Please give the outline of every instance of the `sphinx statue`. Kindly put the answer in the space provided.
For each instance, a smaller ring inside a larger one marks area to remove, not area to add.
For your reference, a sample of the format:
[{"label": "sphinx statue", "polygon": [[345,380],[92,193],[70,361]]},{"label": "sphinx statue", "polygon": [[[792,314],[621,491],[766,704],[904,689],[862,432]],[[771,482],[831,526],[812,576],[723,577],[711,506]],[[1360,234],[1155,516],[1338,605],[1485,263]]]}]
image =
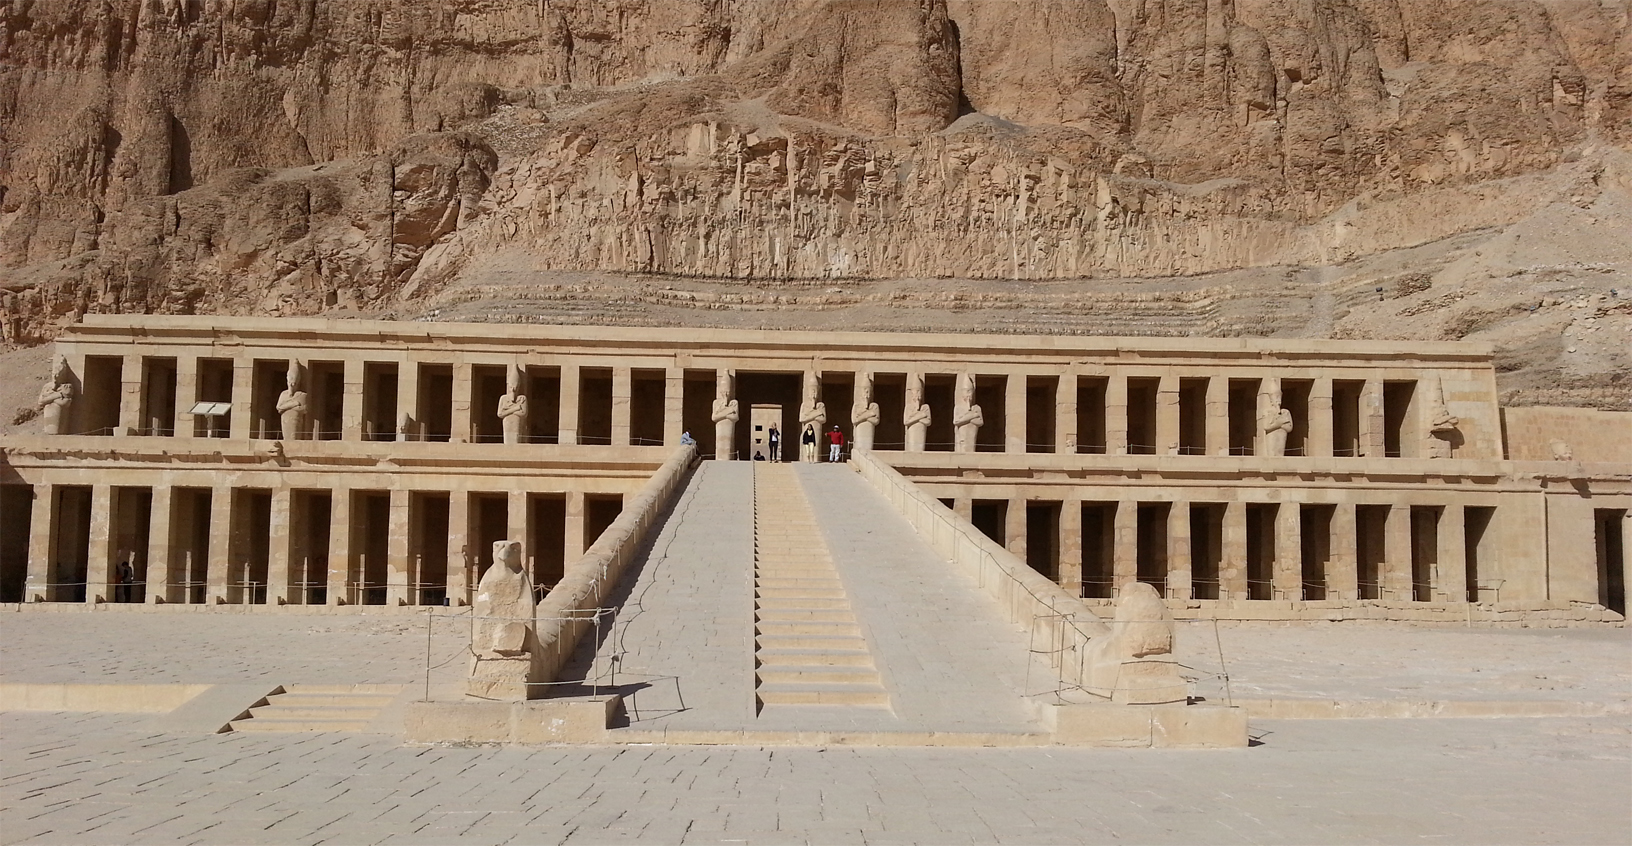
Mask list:
[{"label": "sphinx statue", "polygon": [[981,407],[974,402],[975,382],[973,375],[966,373],[960,373],[957,378],[957,402],[954,420],[956,434],[955,439],[955,451],[962,453],[975,452],[979,429],[985,424]]},{"label": "sphinx statue", "polygon": [[1187,702],[1188,682],[1178,674],[1178,665],[1174,653],[1174,621],[1165,603],[1152,585],[1134,581],[1119,589],[1115,605],[1115,615],[1108,635],[1094,638],[1088,646],[1085,685],[1090,693],[1110,699],[1114,704],[1143,705]]},{"label": "sphinx statue", "polygon": [[479,580],[472,615],[471,670],[466,693],[483,698],[518,701],[543,695],[528,684],[534,680],[533,657],[538,651],[536,628],[536,601],[530,577],[523,565],[522,543],[503,539],[492,544],[493,562]]}]

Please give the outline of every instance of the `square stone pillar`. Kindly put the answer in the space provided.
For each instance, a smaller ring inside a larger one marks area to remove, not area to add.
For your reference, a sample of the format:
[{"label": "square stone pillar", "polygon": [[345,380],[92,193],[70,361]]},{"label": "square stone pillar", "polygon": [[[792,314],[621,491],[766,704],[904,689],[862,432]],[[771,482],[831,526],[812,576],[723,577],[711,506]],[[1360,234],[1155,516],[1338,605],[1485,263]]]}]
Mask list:
[{"label": "square stone pillar", "polygon": [[1358,547],[1356,505],[1348,501],[1335,505],[1331,525],[1330,554],[1326,577],[1328,598],[1336,600],[1357,600],[1359,596],[1357,560]]},{"label": "square stone pillar", "polygon": [[665,373],[663,442],[665,447],[672,449],[678,448],[683,431],[684,417],[684,370],[680,368],[668,368]]},{"label": "square stone pillar", "polygon": [[205,552],[206,588],[206,604],[225,604],[227,600],[229,575],[232,568],[230,557],[235,526],[234,521],[233,487],[228,486],[214,486],[211,491],[208,542]]},{"label": "square stone pillar", "polygon": [[[1127,585],[1137,581],[1137,516],[1139,503],[1135,500],[1123,500],[1118,502],[1113,521],[1113,596]],[[1125,426],[1125,412],[1123,418]]]},{"label": "square stone pillar", "polygon": [[1465,508],[1459,505],[1448,505],[1443,508],[1438,522],[1437,541],[1436,571],[1432,576],[1432,596],[1435,601],[1448,602],[1466,602],[1468,594],[1468,588],[1466,575]]},{"label": "square stone pillar", "polygon": [[252,414],[254,401],[253,390],[254,361],[250,359],[240,357],[233,360],[231,402],[228,438],[248,439],[257,437],[258,433],[254,431]]},{"label": "square stone pillar", "polygon": [[1082,572],[1083,550],[1082,523],[1082,502],[1080,498],[1069,498],[1062,502],[1059,523],[1059,585],[1070,595],[1077,597],[1082,596]]},{"label": "square stone pillar", "polygon": [[56,485],[42,483],[33,486],[33,496],[24,601],[29,602],[47,601],[51,598],[49,585],[54,577],[53,561],[55,556],[55,517]]},{"label": "square stone pillar", "polygon": [[1224,376],[1213,376],[1208,379],[1205,395],[1205,453],[1211,456],[1229,456],[1229,379]]},{"label": "square stone pillar", "polygon": [[448,535],[447,544],[446,594],[450,606],[464,606],[470,604],[470,556],[468,547],[470,494],[466,491],[454,490],[449,495]]},{"label": "square stone pillar", "polygon": [[105,484],[91,485],[91,495],[89,540],[87,557],[85,602],[93,605],[99,602],[112,602],[115,597],[114,588],[117,579],[115,571],[117,550],[113,549],[113,488]]},{"label": "square stone pillar", "polygon": [[[525,491],[510,491],[507,496],[507,539],[521,543],[523,548],[523,561],[530,567],[536,552],[533,547],[529,523],[529,494]],[[528,573],[536,572],[529,568]]]},{"label": "square stone pillar", "polygon": [[1397,503],[1389,506],[1385,523],[1384,559],[1380,576],[1383,598],[1399,601],[1412,600],[1413,592],[1410,506]]},{"label": "square stone pillar", "polygon": [[453,375],[450,442],[455,443],[470,443],[474,441],[472,413],[474,402],[473,367],[468,361],[458,361],[453,366]]},{"label": "square stone pillar", "polygon": [[293,518],[293,495],[289,487],[281,486],[272,490],[271,497],[269,528],[268,586],[265,603],[273,606],[293,603],[296,589],[291,585],[291,563],[293,555],[293,534],[291,530]]},{"label": "square stone pillar", "polygon": [[1027,453],[1027,376],[1022,373],[1011,373],[1006,376],[1005,387],[1005,453]]},{"label": "square stone pillar", "polygon": [[[419,396],[419,380],[418,365],[409,359],[398,362],[397,385],[396,420],[388,421],[395,431],[397,440],[422,440],[421,411],[418,406]],[[411,424],[405,432],[400,425],[404,415],[408,416]]]},{"label": "square stone pillar", "polygon": [[972,498],[968,497],[954,497],[954,503],[953,510],[963,521],[972,523]]},{"label": "square stone pillar", "polygon": [[1362,389],[1359,419],[1359,452],[1362,457],[1379,458],[1385,457],[1385,451],[1383,401],[1383,384],[1381,379],[1367,379]]},{"label": "square stone pillar", "polygon": [[560,398],[559,405],[558,443],[562,445],[576,445],[579,421],[580,389],[580,368],[574,364],[562,364],[559,369]]},{"label": "square stone pillar", "polygon": [[1014,496],[1009,499],[1005,514],[1004,545],[1006,549],[1023,563],[1027,561],[1027,536],[1026,499],[1022,496]]},{"label": "square stone pillar", "polygon": [[1068,455],[1077,453],[1077,418],[1078,412],[1077,375],[1072,372],[1061,376],[1056,383],[1055,414],[1055,453]]},{"label": "square stone pillar", "polygon": [[123,356],[121,362],[121,385],[119,413],[119,424],[114,435],[131,435],[140,433],[143,427],[143,422],[140,418],[145,386],[145,369],[143,365],[143,356],[134,354]]},{"label": "square stone pillar", "polygon": [[612,368],[611,444],[615,446],[630,446],[631,430],[632,380],[631,368],[619,366]]},{"label": "square stone pillar", "polygon": [[1306,422],[1305,455],[1311,457],[1328,458],[1333,456],[1334,408],[1334,392],[1333,381],[1330,377],[1322,376],[1313,381],[1308,402],[1308,418]]},{"label": "square stone pillar", "polygon": [[393,489],[389,493],[389,506],[386,574],[386,605],[399,606],[412,604],[414,598],[410,582],[412,570],[409,554],[410,524],[410,490]]},{"label": "square stone pillar", "polygon": [[340,365],[342,369],[343,392],[342,397],[342,426],[341,439],[350,442],[358,442],[364,440],[364,366],[361,362],[341,361]]},{"label": "square stone pillar", "polygon": [[565,508],[563,563],[564,569],[570,568],[582,557],[587,545],[584,538],[585,528],[585,497],[583,491],[567,491]]},{"label": "square stone pillar", "polygon": [[1178,501],[1171,504],[1167,521],[1168,571],[1166,582],[1167,599],[1188,600],[1192,598],[1193,588],[1190,511],[1190,502]]},{"label": "square stone pillar", "polygon": [[[175,435],[181,437],[192,437],[197,430],[198,422],[203,418],[195,418],[189,413],[198,399],[198,365],[199,357],[195,355],[178,355],[176,360],[175,427]],[[150,590],[148,596],[153,596]]]},{"label": "square stone pillar", "polygon": [[331,494],[331,519],[327,574],[326,604],[333,606],[353,603],[348,586],[352,567],[353,547],[352,490],[345,488],[335,488]]},{"label": "square stone pillar", "polygon": [[1175,375],[1167,374],[1161,376],[1158,383],[1156,418],[1156,455],[1177,455],[1179,451],[1180,405],[1179,378]]},{"label": "square stone pillar", "polygon": [[171,602],[169,585],[173,582],[171,541],[172,535],[172,487],[168,485],[155,485],[152,490],[149,524],[149,548],[145,551],[147,563],[145,600],[149,605]]},{"label": "square stone pillar", "polygon": [[1127,378],[1119,374],[1113,374],[1107,379],[1105,409],[1106,415],[1105,425],[1107,445],[1106,455],[1128,455],[1128,403]]},{"label": "square stone pillar", "polygon": [[1280,502],[1276,510],[1274,537],[1275,555],[1272,573],[1272,596],[1277,599],[1303,600],[1302,576],[1301,504],[1292,502]]},{"label": "square stone pillar", "polygon": [[1221,530],[1220,599],[1245,600],[1249,598],[1247,558],[1247,525],[1246,504],[1242,502],[1227,502],[1225,506]]}]

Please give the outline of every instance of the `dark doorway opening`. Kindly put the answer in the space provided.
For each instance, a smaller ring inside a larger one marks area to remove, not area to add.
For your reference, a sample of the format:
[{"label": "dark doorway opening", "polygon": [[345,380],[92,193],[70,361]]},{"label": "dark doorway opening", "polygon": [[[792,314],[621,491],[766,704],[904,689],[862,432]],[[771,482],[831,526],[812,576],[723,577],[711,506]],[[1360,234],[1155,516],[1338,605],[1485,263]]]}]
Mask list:
[{"label": "dark doorway opening", "polygon": [[1006,521],[1008,504],[1008,500],[973,500],[971,504],[971,523],[989,539],[1000,546],[1006,545]]},{"label": "dark doorway opening", "polygon": [[1082,543],[1083,557],[1082,568],[1083,596],[1090,598],[1111,598],[1114,594],[1115,517],[1118,504],[1114,502],[1085,502],[1082,507],[1083,538]]},{"label": "dark doorway opening", "polygon": [[1061,502],[1026,502],[1026,528],[1027,534],[1026,557],[1028,566],[1057,583],[1059,579],[1059,527]]}]

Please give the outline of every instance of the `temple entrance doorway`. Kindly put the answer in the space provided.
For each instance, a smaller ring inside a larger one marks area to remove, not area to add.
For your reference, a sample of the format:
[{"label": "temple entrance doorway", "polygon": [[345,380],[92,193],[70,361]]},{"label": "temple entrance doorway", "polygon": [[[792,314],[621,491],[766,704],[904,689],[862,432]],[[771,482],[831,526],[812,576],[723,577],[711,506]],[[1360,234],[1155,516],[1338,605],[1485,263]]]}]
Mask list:
[{"label": "temple entrance doorway", "polygon": [[751,407],[750,423],[751,425],[749,458],[753,460],[786,460],[780,454],[773,456],[769,438],[769,431],[773,426],[780,431],[782,427],[783,409],[781,405],[765,404],[758,404]]}]

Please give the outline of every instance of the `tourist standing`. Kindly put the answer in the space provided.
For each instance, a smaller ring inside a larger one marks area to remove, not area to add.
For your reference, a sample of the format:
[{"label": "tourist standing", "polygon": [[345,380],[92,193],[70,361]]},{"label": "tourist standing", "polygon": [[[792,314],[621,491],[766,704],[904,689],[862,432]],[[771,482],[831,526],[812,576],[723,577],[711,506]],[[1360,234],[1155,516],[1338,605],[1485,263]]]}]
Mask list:
[{"label": "tourist standing", "polygon": [[835,425],[827,435],[829,442],[829,454],[828,461],[831,463],[836,463],[842,460],[842,453],[845,442],[844,434],[840,430],[839,426]]},{"label": "tourist standing", "polygon": [[804,428],[801,438],[801,461],[811,463],[816,461],[817,436],[813,426],[808,425]]},{"label": "tourist standing", "polygon": [[767,438],[769,449],[769,460],[774,462],[781,461],[780,450],[780,445],[781,437],[780,432],[776,424],[772,423],[768,429]]}]

